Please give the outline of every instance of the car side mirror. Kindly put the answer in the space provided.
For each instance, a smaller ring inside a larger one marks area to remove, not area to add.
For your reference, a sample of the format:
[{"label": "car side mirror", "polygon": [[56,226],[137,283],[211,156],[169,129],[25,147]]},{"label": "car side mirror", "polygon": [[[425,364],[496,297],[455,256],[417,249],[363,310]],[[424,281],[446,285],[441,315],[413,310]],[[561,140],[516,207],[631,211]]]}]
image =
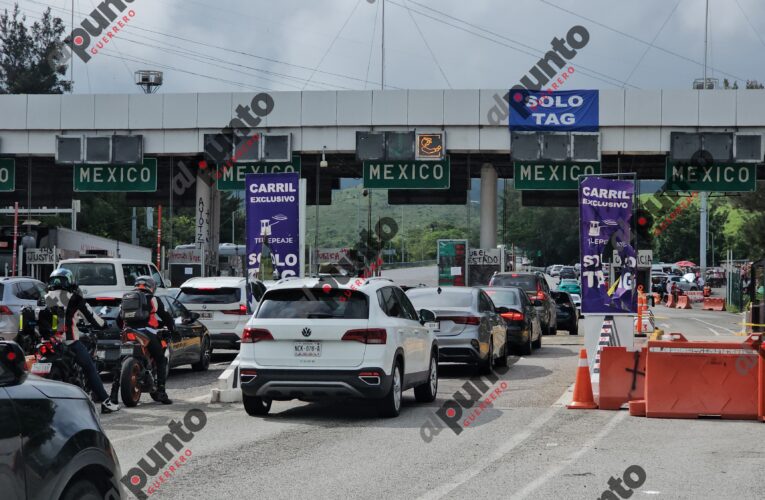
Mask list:
[{"label": "car side mirror", "polygon": [[423,324],[436,321],[436,315],[432,311],[425,309],[420,309],[419,312],[418,312],[421,324]]},{"label": "car side mirror", "polygon": [[501,315],[502,314],[509,313],[510,311],[510,309],[506,307],[502,306],[500,307],[496,307],[496,313]]},{"label": "car side mirror", "polygon": [[0,341],[0,362],[4,367],[6,373],[0,379],[0,386],[16,385],[22,382],[27,377],[26,364],[26,360],[24,352],[17,342],[9,341]]}]

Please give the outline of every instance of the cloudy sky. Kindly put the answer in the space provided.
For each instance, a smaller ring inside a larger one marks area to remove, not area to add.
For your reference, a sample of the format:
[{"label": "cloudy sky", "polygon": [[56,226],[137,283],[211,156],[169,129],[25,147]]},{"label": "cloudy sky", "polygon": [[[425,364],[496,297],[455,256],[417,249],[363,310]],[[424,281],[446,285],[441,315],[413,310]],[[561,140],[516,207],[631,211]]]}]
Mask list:
[{"label": "cloudy sky", "polygon": [[[577,72],[567,84],[571,88],[689,88],[694,78],[702,77],[705,0],[385,0],[386,88],[506,88],[517,83],[547,49],[554,37],[563,37],[573,25],[583,25],[590,34],[590,41],[571,61]],[[136,13],[123,31],[86,65],[77,59],[74,69],[75,93],[140,93],[133,82],[133,72],[139,69],[164,70],[164,93],[221,91],[380,88],[382,0],[135,0],[128,6]],[[709,77],[765,81],[765,4],[760,0],[710,0]],[[38,18],[47,5],[71,28],[71,0],[18,0],[30,20]],[[74,0],[74,25],[79,25],[98,4],[100,0]],[[13,0],[0,0],[0,8],[11,8]]]}]

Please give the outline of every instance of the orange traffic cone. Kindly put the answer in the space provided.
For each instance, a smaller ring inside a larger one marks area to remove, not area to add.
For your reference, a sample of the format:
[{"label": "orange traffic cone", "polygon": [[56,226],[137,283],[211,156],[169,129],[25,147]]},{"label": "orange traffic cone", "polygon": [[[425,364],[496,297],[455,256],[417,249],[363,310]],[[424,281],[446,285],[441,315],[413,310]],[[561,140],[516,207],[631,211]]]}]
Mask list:
[{"label": "orange traffic cone", "polygon": [[587,358],[586,349],[580,349],[579,362],[576,376],[573,399],[571,403],[567,405],[567,409],[597,409],[598,407],[594,401],[592,388]]}]

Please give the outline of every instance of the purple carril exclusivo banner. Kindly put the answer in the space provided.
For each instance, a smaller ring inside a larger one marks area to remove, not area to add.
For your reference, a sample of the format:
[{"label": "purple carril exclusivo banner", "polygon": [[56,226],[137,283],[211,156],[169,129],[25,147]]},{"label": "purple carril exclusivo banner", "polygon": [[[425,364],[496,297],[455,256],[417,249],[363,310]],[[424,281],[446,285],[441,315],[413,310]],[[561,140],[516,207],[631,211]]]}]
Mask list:
[{"label": "purple carril exclusivo banner", "polygon": [[[637,311],[636,292],[634,287],[637,262],[636,253],[631,244],[631,221],[633,212],[634,182],[597,177],[584,177],[579,188],[582,304],[581,309],[583,313],[600,314],[633,314]],[[603,253],[610,240],[612,249],[618,252],[622,265],[614,283],[607,283],[607,277],[603,271]]]},{"label": "purple carril exclusivo banner", "polygon": [[[299,275],[299,255],[300,251],[299,230],[299,173],[277,173],[273,174],[246,174],[246,214],[247,224],[246,229],[248,264],[248,277],[268,280],[279,278]],[[269,261],[271,265],[266,265],[267,276],[262,275],[260,266]],[[268,248],[264,252],[264,245]]]}]

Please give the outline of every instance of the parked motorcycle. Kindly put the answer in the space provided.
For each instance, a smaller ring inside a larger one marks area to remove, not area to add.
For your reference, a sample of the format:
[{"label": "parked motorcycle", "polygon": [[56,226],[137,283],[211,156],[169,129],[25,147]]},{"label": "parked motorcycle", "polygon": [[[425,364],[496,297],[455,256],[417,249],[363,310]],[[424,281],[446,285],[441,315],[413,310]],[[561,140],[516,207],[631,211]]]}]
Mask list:
[{"label": "parked motorcycle", "polygon": [[[57,339],[55,335],[42,341],[37,347],[35,354],[37,360],[32,364],[31,373],[51,380],[55,380],[79,386],[87,393],[92,396],[92,390],[89,385],[84,371],[76,361],[76,356],[66,344]],[[78,340],[86,347],[91,357],[95,358],[96,341],[94,336],[87,334],[82,334]]]},{"label": "parked motorcycle", "polygon": [[[119,377],[120,395],[125,406],[134,407],[139,403],[142,393],[148,392],[154,401],[159,401],[157,390],[157,366],[148,349],[149,339],[145,333],[137,329],[127,328],[122,331],[122,353],[124,357],[122,361],[121,372]],[[167,347],[166,336],[170,333],[166,330],[159,330],[157,334],[161,340],[163,355]],[[133,353],[126,354],[131,348]]]}]

